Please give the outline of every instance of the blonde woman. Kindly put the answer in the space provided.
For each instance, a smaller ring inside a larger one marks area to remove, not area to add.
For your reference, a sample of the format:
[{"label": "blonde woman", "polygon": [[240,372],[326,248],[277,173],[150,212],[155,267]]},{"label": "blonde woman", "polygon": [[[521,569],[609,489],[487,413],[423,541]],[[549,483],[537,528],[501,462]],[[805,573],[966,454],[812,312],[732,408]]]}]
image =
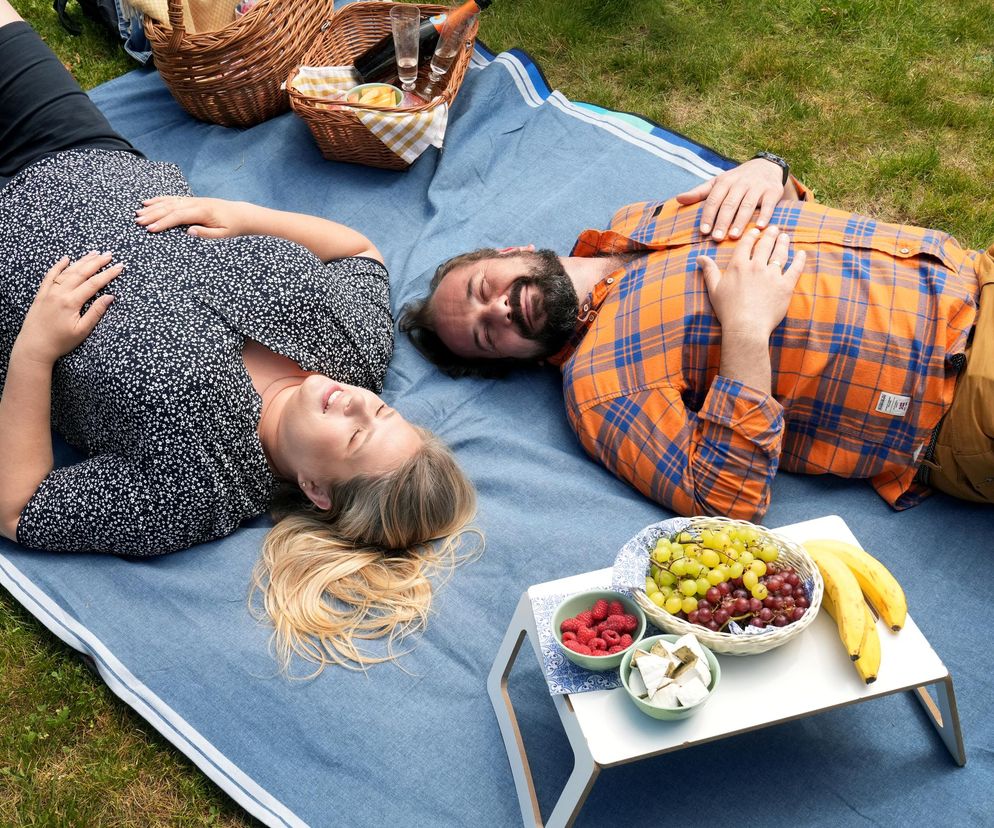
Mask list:
[{"label": "blonde woman", "polygon": [[[475,513],[475,492],[447,448],[431,434],[409,423],[378,396],[393,346],[388,277],[379,252],[363,234],[325,219],[194,197],[177,167],[149,161],[115,133],[51,52],[6,1],[0,2],[0,340],[0,534],[35,549],[154,556],[220,538],[269,507],[280,490],[284,493],[256,575],[285,666],[294,652],[318,664],[362,665],[380,659],[361,652],[362,638],[399,636],[423,625],[431,596],[430,576],[455,562],[452,539]],[[63,468],[53,467],[52,426],[87,459]]]}]

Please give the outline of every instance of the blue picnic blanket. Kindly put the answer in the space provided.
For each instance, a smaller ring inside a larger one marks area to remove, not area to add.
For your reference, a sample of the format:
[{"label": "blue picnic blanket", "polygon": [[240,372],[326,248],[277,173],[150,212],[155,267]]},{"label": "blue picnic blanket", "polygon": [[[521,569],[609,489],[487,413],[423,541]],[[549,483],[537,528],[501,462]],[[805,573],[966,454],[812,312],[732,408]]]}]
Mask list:
[{"label": "blue picnic blanket", "polygon": [[[36,553],[0,543],[0,583],[68,644],[92,657],[109,686],[247,810],[269,825],[356,826],[512,826],[521,822],[512,777],[486,689],[486,677],[513,609],[528,585],[609,566],[626,539],[669,514],[612,477],[584,455],[564,420],[557,372],[536,368],[503,380],[452,380],[439,374],[400,336],[384,394],[404,415],[440,433],[452,445],[480,491],[479,526],[488,539],[484,555],[459,569],[438,596],[427,633],[400,662],[357,673],[332,668],[312,682],[281,678],[267,650],[268,629],[251,618],[245,598],[267,523],[260,519],[227,539],[155,560]],[[115,126],[150,157],[178,163],[199,193],[323,215],[360,229],[382,249],[391,271],[395,309],[422,293],[439,260],[469,248],[534,243],[566,252],[582,228],[604,226],[616,208],[631,201],[672,196],[729,165],[724,158],[660,127],[575,103],[548,89],[535,65],[519,51],[494,56],[479,47],[451,116],[444,150],[430,150],[405,174],[323,161],[305,125],[290,113],[248,130],[226,129],[192,120],[174,101],[155,72],[140,69],[94,90],[93,96]],[[764,826],[918,825],[939,817],[946,825],[988,825],[994,810],[994,738],[990,647],[994,510],[938,496],[912,511],[895,514],[864,483],[780,474],[766,525],[775,526],[834,513],[903,580],[914,617],[953,674],[970,764],[957,769],[913,698],[902,694],[601,773],[577,824],[633,825],[704,819]],[[509,682],[543,809],[547,815],[572,767],[572,757],[536,661],[520,657]]]}]

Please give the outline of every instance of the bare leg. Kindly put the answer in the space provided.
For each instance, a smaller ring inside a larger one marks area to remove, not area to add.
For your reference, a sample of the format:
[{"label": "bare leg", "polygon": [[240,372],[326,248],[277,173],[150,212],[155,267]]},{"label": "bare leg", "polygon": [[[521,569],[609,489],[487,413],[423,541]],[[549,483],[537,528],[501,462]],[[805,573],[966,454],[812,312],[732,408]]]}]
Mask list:
[{"label": "bare leg", "polygon": [[10,4],[7,0],[0,0],[0,27],[13,22],[22,21],[21,17],[17,12]]}]

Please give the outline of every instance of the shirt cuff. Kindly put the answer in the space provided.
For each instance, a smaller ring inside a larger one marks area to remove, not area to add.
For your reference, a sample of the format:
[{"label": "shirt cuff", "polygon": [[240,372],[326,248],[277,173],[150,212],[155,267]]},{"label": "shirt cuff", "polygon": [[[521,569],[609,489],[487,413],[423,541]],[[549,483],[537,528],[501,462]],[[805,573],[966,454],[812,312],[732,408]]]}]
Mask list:
[{"label": "shirt cuff", "polygon": [[815,199],[808,189],[793,175],[791,175],[790,179],[797,191],[799,200],[808,203],[815,203]]},{"label": "shirt cuff", "polygon": [[784,428],[783,407],[771,394],[759,391],[737,380],[717,376],[713,382],[699,413],[700,419],[728,428],[761,448],[775,453]]}]

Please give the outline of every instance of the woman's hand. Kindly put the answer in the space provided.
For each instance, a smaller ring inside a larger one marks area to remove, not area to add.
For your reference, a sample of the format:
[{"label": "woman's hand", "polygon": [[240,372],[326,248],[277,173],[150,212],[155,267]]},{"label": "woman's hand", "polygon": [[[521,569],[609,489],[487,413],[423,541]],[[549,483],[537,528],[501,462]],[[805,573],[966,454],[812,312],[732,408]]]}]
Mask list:
[{"label": "woman's hand", "polygon": [[705,201],[700,220],[700,232],[705,236],[709,234],[717,241],[727,236],[733,239],[739,238],[758,208],[760,212],[755,224],[761,229],[767,225],[777,204],[785,194],[782,168],[767,160],[758,157],[722,173],[693,189],[675,196],[678,202],[687,205]]},{"label": "woman's hand", "polygon": [[93,252],[70,264],[69,257],[63,257],[46,274],[22,325],[17,344],[21,353],[37,362],[52,363],[75,348],[91,333],[115,298],[107,293],[93,301],[85,313],[81,313],[82,307],[122,272],[124,265],[120,263],[108,268],[113,254]]},{"label": "woman's hand", "polygon": [[143,207],[136,212],[136,222],[152,232],[160,232],[181,225],[188,225],[187,232],[191,235],[209,238],[228,238],[246,234],[243,217],[246,204],[213,198],[177,197],[155,197],[143,202]]},{"label": "woman's hand", "polygon": [[704,256],[698,258],[713,309],[722,327],[723,342],[728,335],[741,335],[768,340],[769,336],[785,317],[791,297],[806,260],[805,251],[797,252],[789,269],[783,270],[790,251],[790,238],[774,225],[762,232],[752,227],[738,243],[726,268],[723,273],[711,258]]}]

